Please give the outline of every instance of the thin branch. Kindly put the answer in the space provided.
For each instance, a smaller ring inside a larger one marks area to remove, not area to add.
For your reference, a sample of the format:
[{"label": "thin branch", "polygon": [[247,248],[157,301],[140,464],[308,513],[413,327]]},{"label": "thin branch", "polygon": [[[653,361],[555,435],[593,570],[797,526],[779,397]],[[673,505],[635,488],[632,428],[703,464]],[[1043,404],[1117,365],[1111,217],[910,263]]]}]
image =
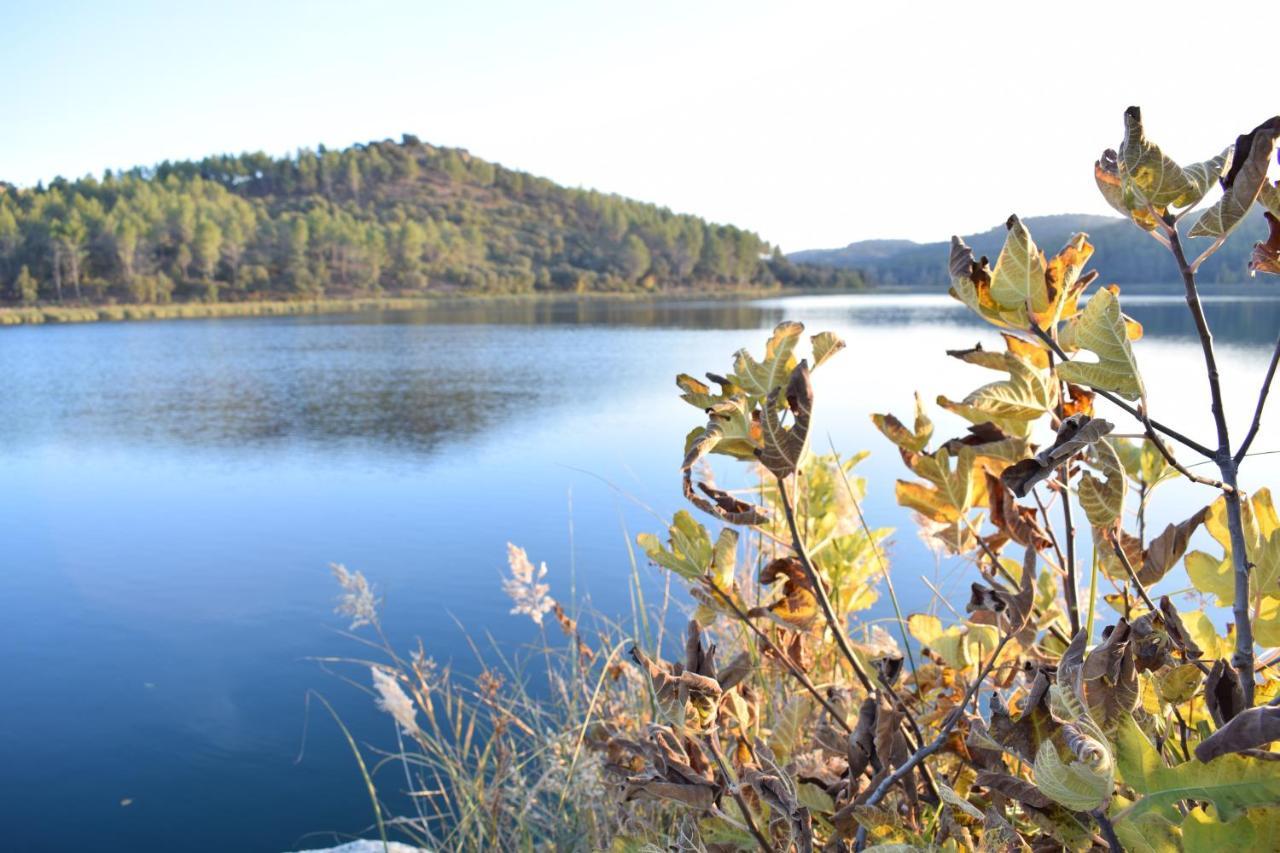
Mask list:
[{"label": "thin branch", "polygon": [[[836,452],[832,439],[827,436],[847,493],[854,508],[861,527],[876,557],[882,575],[885,581],[899,626],[905,652],[907,656],[913,676],[916,675],[917,668],[907,632],[906,623],[901,610],[893,581],[879,545],[872,532],[861,508],[860,502],[854,492],[852,486]],[[916,686],[917,696],[919,696],[919,685],[917,681]]]},{"label": "thin branch", "polygon": [[1176,229],[1170,235],[1171,250],[1183,278],[1186,303],[1195,323],[1200,343],[1211,395],[1211,408],[1217,433],[1218,447],[1213,459],[1217,462],[1223,481],[1232,490],[1223,492],[1233,562],[1234,588],[1233,618],[1236,629],[1236,648],[1231,662],[1238,672],[1248,674],[1242,681],[1246,708],[1253,707],[1255,655],[1250,609],[1250,566],[1244,534],[1241,500],[1237,487],[1237,463],[1232,454],[1212,336],[1198,293],[1194,268],[1187,263]]},{"label": "thin branch", "polygon": [[1114,827],[1109,819],[1101,809],[1096,809],[1088,813],[1098,825],[1103,835],[1107,842],[1109,849],[1115,853],[1124,853],[1124,848],[1116,835]]},{"label": "thin branch", "polygon": [[[1212,460],[1217,458],[1215,452],[1204,445],[1155,420],[1150,420],[1151,426],[1174,440]],[[1140,421],[1144,419],[1137,408],[1111,392],[1101,389],[1094,389],[1096,393]],[[1049,346],[1063,360],[1070,360],[1068,356],[1054,340],[1042,329],[1033,323],[1029,330]]]},{"label": "thin branch", "polygon": [[1181,464],[1158,435],[1146,413],[1144,408],[1139,408],[1141,418],[1146,428],[1145,437],[1149,439],[1165,459],[1167,463],[1190,481],[1215,488],[1224,491],[1232,491],[1232,488],[1221,481],[1199,476],[1189,471],[1187,467]]},{"label": "thin branch", "polygon": [[746,822],[749,830],[759,846],[764,853],[777,853],[776,849],[765,837],[756,826],[750,810],[736,783],[733,778],[719,747],[717,732],[713,731],[707,736],[707,743],[721,772],[725,777],[726,783]]},{"label": "thin branch", "polygon": [[1075,529],[1071,507],[1069,480],[1069,462],[1060,466],[1059,474],[1063,492],[1062,501],[1065,529],[1066,564],[1064,568],[1066,573],[1064,592],[1067,606],[1070,629],[1073,637],[1080,631],[1078,592],[1075,555]]},{"label": "thin branch", "polygon": [[779,493],[792,539],[792,546],[810,583],[821,610],[839,648],[849,662],[855,674],[865,690],[871,692],[874,688],[872,681],[856,657],[831,603],[821,578],[812,564],[800,534],[790,496],[787,490],[784,477],[777,478]]},{"label": "thin branch", "polygon": [[1240,447],[1234,457],[1234,462],[1238,465],[1245,457],[1259,430],[1263,412],[1274,376],[1280,359],[1280,337],[1278,337],[1264,381],[1260,391],[1259,396],[1252,423],[1249,430]]},{"label": "thin branch", "polygon": [[1226,421],[1218,369],[1211,330],[1208,325],[1198,293],[1194,271],[1187,262],[1176,231],[1170,236],[1170,247],[1183,278],[1185,299],[1195,324],[1208,379],[1211,399],[1211,406],[1218,438],[1218,453],[1213,457],[1218,459],[1229,446],[1229,435]]},{"label": "thin branch", "polygon": [[[1152,613],[1160,613],[1160,609],[1150,596],[1149,592],[1138,577],[1136,571],[1113,531],[1108,531],[1106,537],[1115,555],[1125,570],[1137,592],[1144,603]],[[1192,663],[1207,676],[1209,670],[1207,666],[1199,660],[1188,656],[1188,660]]]}]

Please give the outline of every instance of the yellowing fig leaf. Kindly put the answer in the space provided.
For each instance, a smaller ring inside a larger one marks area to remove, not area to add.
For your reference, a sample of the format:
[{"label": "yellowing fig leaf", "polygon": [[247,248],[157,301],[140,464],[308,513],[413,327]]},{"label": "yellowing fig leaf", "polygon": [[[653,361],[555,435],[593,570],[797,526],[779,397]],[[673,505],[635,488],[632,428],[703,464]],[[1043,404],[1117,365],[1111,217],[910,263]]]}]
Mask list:
[{"label": "yellowing fig leaf", "polygon": [[1230,821],[1250,807],[1280,803],[1280,763],[1254,759],[1234,754],[1222,756],[1206,763],[1194,759],[1169,768],[1131,717],[1119,724],[1115,738],[1117,764],[1123,781],[1141,795],[1135,803],[1116,817],[1116,821],[1136,818],[1154,809],[1168,809],[1181,800],[1197,800],[1213,803],[1222,821]]},{"label": "yellowing fig leaf", "polygon": [[870,417],[878,430],[902,450],[919,453],[924,451],[933,433],[933,424],[924,412],[922,401],[918,393],[914,396],[916,409],[913,429],[909,429],[892,414],[874,414]]},{"label": "yellowing fig leaf", "polygon": [[[1254,565],[1250,579],[1251,597],[1256,603],[1263,597],[1280,598],[1280,527],[1269,489],[1260,489],[1248,500],[1242,501],[1242,521],[1248,561]],[[1233,566],[1230,537],[1226,519],[1226,497],[1220,497],[1208,507],[1204,522],[1206,528],[1223,549],[1223,556],[1219,559],[1199,550],[1186,554],[1186,566],[1191,582],[1199,591],[1215,595],[1220,606],[1231,606],[1235,601]]]},{"label": "yellowing fig leaf", "polygon": [[1073,360],[1061,363],[1056,368],[1058,376],[1065,381],[1101,390],[1111,391],[1129,400],[1136,400],[1144,396],[1145,392],[1135,359],[1131,349],[1125,322],[1116,293],[1109,289],[1101,289],[1092,296],[1081,314],[1066,323],[1061,330],[1059,341],[1065,350],[1084,349],[1096,354],[1098,361],[1090,363]]},{"label": "yellowing fig leaf", "polygon": [[912,614],[908,619],[908,632],[922,645],[928,646],[943,633],[943,627],[939,618],[929,614]]},{"label": "yellowing fig leaf", "polygon": [[1184,853],[1181,829],[1163,816],[1152,812],[1136,817],[1114,826],[1118,838],[1124,847],[1125,853]]},{"label": "yellowing fig leaf", "polygon": [[958,237],[952,236],[949,267],[952,281],[949,295],[968,306],[975,313],[997,327],[1023,326],[1022,321],[1025,317],[1025,310],[1003,308],[991,294],[992,276],[985,257],[975,260],[972,250]]},{"label": "yellowing fig leaf", "polygon": [[1180,208],[1189,208],[1199,203],[1215,182],[1219,180],[1228,165],[1228,160],[1233,150],[1233,146],[1229,146],[1213,158],[1183,168],[1183,172],[1190,185],[1190,189],[1185,195],[1174,201],[1172,206]]},{"label": "yellowing fig leaf", "polygon": [[763,399],[786,382],[796,365],[794,350],[804,328],[799,322],[783,322],[776,327],[766,346],[764,361],[757,362],[747,349],[741,349],[735,355],[734,362],[735,372],[728,378],[753,398]]},{"label": "yellowing fig leaf", "polygon": [[1035,244],[1026,228],[1016,216],[1010,216],[1006,224],[1008,234],[992,275],[990,292],[992,297],[1002,308],[1013,311],[1015,316],[1044,315],[1050,310],[1050,300],[1046,280],[1046,261],[1043,253]]},{"label": "yellowing fig leaf", "polygon": [[1189,232],[1189,236],[1224,237],[1241,222],[1267,183],[1267,171],[1280,134],[1280,116],[1274,116],[1250,132],[1239,137],[1234,148],[1231,164],[1222,180],[1223,196],[1201,215]]},{"label": "yellowing fig leaf", "polygon": [[1150,206],[1158,210],[1185,203],[1185,199],[1195,196],[1197,187],[1178,164],[1162,152],[1160,148],[1145,136],[1140,108],[1131,106],[1124,113],[1125,133],[1119,152],[1118,167],[1122,185],[1123,200],[1130,211]]},{"label": "yellowing fig leaf", "polygon": [[1075,315],[1078,311],[1078,299],[1085,289],[1097,278],[1097,274],[1082,275],[1083,270],[1094,250],[1084,234],[1076,234],[1059,253],[1047,263],[1045,279],[1052,310],[1033,314],[1032,318],[1041,328],[1055,327],[1058,321]]},{"label": "yellowing fig leaf", "polygon": [[1147,231],[1153,231],[1159,224],[1156,218],[1143,205],[1133,209],[1126,201],[1125,193],[1119,169],[1118,153],[1112,149],[1106,149],[1095,165],[1095,181],[1103,197],[1111,207],[1123,215],[1131,217],[1137,225]]},{"label": "yellowing fig leaf", "polygon": [[814,365],[814,369],[820,366],[833,356],[845,348],[845,342],[832,332],[826,331],[812,336],[811,340]]},{"label": "yellowing fig leaf", "polygon": [[1010,435],[1024,437],[1029,434],[1032,423],[1054,409],[1058,398],[1058,383],[1054,382],[1045,353],[1010,335],[1005,335],[1006,352],[1002,353],[986,350],[979,346],[969,350],[948,351],[948,355],[969,363],[1008,373],[1008,378],[987,384],[977,389],[958,402],[950,400],[944,395],[937,397],[937,404],[976,424],[991,423]]},{"label": "yellowing fig leaf", "polygon": [[1117,454],[1106,439],[1093,444],[1090,449],[1090,464],[1097,468],[1103,476],[1101,480],[1088,471],[1082,472],[1077,489],[1080,502],[1091,525],[1097,528],[1106,529],[1117,523],[1122,516],[1126,487],[1125,476]]},{"label": "yellowing fig leaf", "polygon": [[1175,705],[1189,701],[1194,695],[1202,680],[1202,674],[1197,666],[1189,663],[1176,666],[1164,673],[1157,676],[1157,689],[1162,700]]}]

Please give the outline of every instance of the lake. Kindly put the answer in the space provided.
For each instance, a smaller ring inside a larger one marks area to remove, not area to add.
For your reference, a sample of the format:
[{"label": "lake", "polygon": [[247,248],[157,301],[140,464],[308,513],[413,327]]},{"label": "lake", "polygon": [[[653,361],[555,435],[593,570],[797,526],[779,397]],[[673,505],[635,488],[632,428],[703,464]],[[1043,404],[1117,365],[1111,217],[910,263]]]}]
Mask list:
[{"label": "lake", "polygon": [[[387,632],[401,646],[420,636],[429,654],[466,670],[472,660],[459,624],[503,642],[530,643],[538,636],[528,619],[513,617],[499,586],[509,540],[548,564],[553,593],[565,597],[570,586],[605,614],[628,611],[626,537],[663,527],[644,507],[666,516],[681,506],[678,469],[685,433],[705,418],[677,398],[674,374],[727,370],[734,349],[760,351],[771,327],[786,318],[841,334],[849,348],[816,374],[815,445],[874,452],[858,471],[872,480],[865,509],[872,524],[897,528],[891,560],[908,610],[937,606],[920,576],[928,576],[954,603],[967,600],[966,568],[926,551],[891,494],[901,460],[866,417],[871,411],[911,412],[913,389],[958,397],[996,376],[943,355],[997,337],[944,296],[860,295],[781,298],[742,302],[512,301],[433,305],[419,312],[0,329],[0,540],[4,552],[0,660],[0,846],[15,850],[148,849],[279,851],[326,844],[366,830],[373,818],[358,772],[334,721],[312,708],[303,751],[306,691],[324,693],[363,742],[392,746],[392,723],[363,695],[307,658],[357,653],[332,610],[337,590],[326,566],[335,561],[363,571],[384,595]],[[1124,302],[1148,332],[1136,349],[1155,415],[1207,443],[1213,435],[1198,346],[1180,298],[1146,294]],[[1246,427],[1280,322],[1280,304],[1260,285],[1208,300],[1235,437]],[[1202,489],[1177,487],[1156,502],[1160,524],[1213,497]],[[1253,459],[1241,485],[1280,484],[1278,455]],[[1280,450],[1279,408],[1254,444],[1255,451]],[[941,438],[959,429],[958,421],[935,412]],[[659,590],[662,576],[646,567],[644,581]]]}]

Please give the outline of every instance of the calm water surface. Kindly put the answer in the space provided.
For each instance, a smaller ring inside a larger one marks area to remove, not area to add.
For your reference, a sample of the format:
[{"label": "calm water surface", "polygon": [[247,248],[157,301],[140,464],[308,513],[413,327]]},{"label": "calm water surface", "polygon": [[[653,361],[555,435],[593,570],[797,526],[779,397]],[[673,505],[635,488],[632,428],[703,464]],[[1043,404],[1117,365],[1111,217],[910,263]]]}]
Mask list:
[{"label": "calm water surface", "polygon": [[[850,348],[816,375],[818,445],[874,451],[860,471],[872,479],[867,508],[874,524],[898,528],[893,559],[909,609],[937,607],[922,575],[957,601],[967,599],[962,567],[938,562],[918,541],[891,494],[901,463],[865,417],[872,410],[910,414],[913,389],[958,397],[995,375],[944,357],[943,350],[999,342],[945,297],[844,295],[730,303],[518,302],[437,307],[418,313],[0,329],[0,808],[0,847],[17,850],[286,850],[365,832],[372,818],[361,782],[333,721],[313,714],[301,759],[308,688],[324,692],[364,741],[390,747],[393,730],[362,695],[306,658],[355,652],[332,612],[335,590],[325,566],[334,560],[365,571],[384,595],[387,629],[398,644],[419,636],[436,659],[471,665],[456,620],[503,641],[533,641],[532,625],[509,615],[498,585],[508,539],[549,564],[553,594],[566,595],[572,571],[579,594],[605,613],[627,612],[625,536],[660,527],[640,504],[666,515],[680,506],[678,468],[684,435],[701,417],[673,392],[676,372],[724,371],[735,348],[760,350],[770,328],[785,318],[841,333]],[[1158,296],[1125,300],[1149,333],[1138,349],[1155,414],[1207,441],[1212,434],[1197,346],[1180,300]],[[1243,430],[1280,322],[1280,303],[1248,295],[1209,302],[1237,436]],[[1262,456],[1243,484],[1280,483],[1275,456]],[[1204,492],[1169,492],[1168,516],[1193,508]],[[1280,450],[1279,410],[1254,447]],[[958,427],[939,414],[939,432]]]}]

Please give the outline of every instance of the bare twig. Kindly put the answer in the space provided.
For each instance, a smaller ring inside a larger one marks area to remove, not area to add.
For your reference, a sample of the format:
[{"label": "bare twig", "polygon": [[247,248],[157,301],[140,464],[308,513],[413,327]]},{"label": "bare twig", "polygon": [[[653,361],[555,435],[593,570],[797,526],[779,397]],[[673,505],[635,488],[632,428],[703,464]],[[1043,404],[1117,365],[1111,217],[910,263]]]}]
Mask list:
[{"label": "bare twig", "polygon": [[1254,645],[1250,611],[1250,568],[1244,536],[1241,502],[1237,486],[1237,463],[1232,454],[1212,336],[1199,297],[1195,277],[1195,267],[1187,263],[1176,229],[1171,229],[1170,249],[1182,275],[1186,302],[1196,326],[1210,390],[1211,404],[1218,440],[1217,452],[1211,457],[1218,463],[1224,485],[1231,488],[1223,491],[1234,566],[1234,593],[1233,614],[1236,630],[1236,648],[1232,661],[1237,671],[1247,675],[1241,679],[1247,707],[1252,707],[1254,694]]},{"label": "bare twig", "polygon": [[839,648],[849,662],[855,674],[865,690],[870,692],[874,689],[873,682],[856,657],[831,602],[821,578],[811,562],[799,530],[791,500],[783,477],[777,477],[779,493],[792,539],[792,546],[807,578],[812,586],[815,597]]},{"label": "bare twig", "polygon": [[1069,463],[1064,463],[1059,469],[1060,480],[1063,491],[1062,502],[1065,530],[1066,563],[1064,567],[1066,575],[1064,589],[1070,627],[1072,636],[1076,635],[1080,629],[1078,594],[1075,554],[1075,530],[1071,506],[1069,482]]},{"label": "bare twig", "polygon": [[713,731],[705,738],[712,755],[725,779],[730,792],[738,806],[747,824],[748,829],[761,849],[765,853],[776,853],[776,849],[760,831],[755,824],[752,814],[733,777],[719,747],[717,732]]},{"label": "bare twig", "polygon": [[[1204,445],[1157,421],[1150,420],[1152,428],[1210,459],[1216,459],[1216,453]],[[1100,389],[1094,389],[1096,393],[1140,421],[1144,420],[1136,407],[1111,392]],[[1042,329],[1033,323],[1029,330],[1045,343],[1063,360],[1070,360],[1068,356],[1054,340]]]},{"label": "bare twig", "polygon": [[1245,457],[1259,430],[1263,412],[1274,376],[1280,359],[1280,336],[1276,342],[1265,378],[1261,388],[1253,419],[1249,430],[1234,457],[1234,462],[1238,465]]},{"label": "bare twig", "polygon": [[1098,825],[1106,841],[1110,850],[1114,853],[1124,853],[1124,848],[1116,835],[1114,827],[1109,819],[1105,814],[1102,809],[1096,809],[1088,813]]},{"label": "bare twig", "polygon": [[1139,408],[1141,418],[1146,428],[1145,437],[1149,439],[1165,459],[1168,464],[1190,481],[1215,488],[1224,491],[1230,491],[1231,487],[1219,480],[1199,476],[1189,471],[1187,467],[1178,462],[1176,458],[1158,435],[1146,413],[1144,408]]}]

